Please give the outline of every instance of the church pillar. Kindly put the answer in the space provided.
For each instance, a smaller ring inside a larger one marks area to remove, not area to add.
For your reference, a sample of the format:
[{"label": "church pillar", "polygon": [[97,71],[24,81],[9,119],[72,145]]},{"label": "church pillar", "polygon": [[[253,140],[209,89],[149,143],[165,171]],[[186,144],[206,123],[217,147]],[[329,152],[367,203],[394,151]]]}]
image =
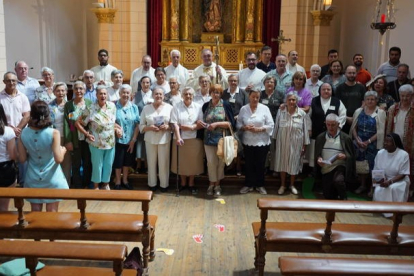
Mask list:
[{"label": "church pillar", "polygon": [[190,41],[189,40],[189,29],[190,25],[189,20],[189,16],[185,16],[188,14],[189,14],[189,0],[184,0],[180,1],[182,6],[180,8],[181,13],[180,16],[180,20],[181,24],[180,27],[181,37],[181,41],[186,42]]},{"label": "church pillar", "polygon": [[234,0],[233,3],[234,8],[235,6],[235,10],[233,18],[233,31],[234,29],[233,41],[236,43],[241,43],[243,42],[242,33],[242,22],[242,5],[241,1],[237,0]]},{"label": "church pillar", "polygon": [[251,41],[252,43],[254,38],[255,24],[255,15],[254,17],[255,0],[246,0],[246,13],[245,34],[245,42],[250,43]]},{"label": "church pillar", "polygon": [[170,1],[168,0],[163,0],[162,9],[162,19],[163,17],[162,24],[162,41],[168,41],[170,37],[169,32],[169,25],[170,21],[167,19],[170,18],[170,17],[168,13],[170,5]]},{"label": "church pillar", "polygon": [[170,41],[179,41],[179,24],[180,18],[178,10],[179,8],[179,4],[178,0],[171,0],[170,5],[170,31],[171,29],[170,37]]},{"label": "church pillar", "polygon": [[257,42],[262,42],[262,33],[263,15],[263,0],[258,0],[256,1],[255,2],[256,6],[255,11],[255,32],[254,41]]}]

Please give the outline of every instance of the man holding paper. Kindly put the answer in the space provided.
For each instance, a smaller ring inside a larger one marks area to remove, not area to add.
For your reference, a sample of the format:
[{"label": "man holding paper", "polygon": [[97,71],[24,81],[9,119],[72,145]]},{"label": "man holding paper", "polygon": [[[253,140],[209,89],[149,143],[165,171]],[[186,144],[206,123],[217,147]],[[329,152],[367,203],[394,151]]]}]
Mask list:
[{"label": "man holding paper", "polygon": [[326,123],[327,131],[323,132],[316,138],[315,147],[315,159],[321,168],[323,187],[323,194],[326,199],[338,199],[345,200],[347,199],[346,190],[346,182],[355,179],[355,153],[351,138],[345,133],[340,130],[339,125],[339,117],[335,114],[332,113],[327,116],[325,121]]}]

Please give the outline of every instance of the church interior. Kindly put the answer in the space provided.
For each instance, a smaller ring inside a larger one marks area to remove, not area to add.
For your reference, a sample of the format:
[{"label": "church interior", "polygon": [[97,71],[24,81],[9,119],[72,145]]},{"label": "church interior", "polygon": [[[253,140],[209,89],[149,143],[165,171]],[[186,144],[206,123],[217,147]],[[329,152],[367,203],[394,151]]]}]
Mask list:
[{"label": "church interior", "polygon": [[[44,65],[54,69],[56,80],[70,83],[74,76],[81,77],[83,71],[98,64],[97,53],[99,49],[107,49],[109,53],[109,63],[122,70],[127,84],[134,69],[140,67],[142,57],[148,53],[152,58],[152,67],[167,66],[171,62],[169,52],[177,48],[182,54],[181,64],[191,71],[201,63],[200,55],[203,49],[210,49],[219,56],[219,63],[229,72],[237,72],[242,65],[246,69],[245,56],[248,51],[258,52],[266,44],[273,48],[272,62],[276,55],[295,50],[299,55],[299,62],[308,72],[312,64],[324,65],[328,62],[327,53],[330,49],[337,49],[344,64],[352,64],[352,58],[357,52],[364,56],[364,67],[374,74],[382,63],[388,60],[388,49],[395,45],[402,49],[401,61],[414,67],[414,51],[412,35],[414,0],[395,0],[395,29],[388,30],[383,34],[369,27],[375,18],[375,0],[218,0],[222,16],[219,25],[209,24],[204,17],[207,3],[215,1],[183,0],[0,0],[0,72],[13,71],[16,60],[24,60],[29,65],[31,77],[42,79],[40,70]],[[223,275],[242,276],[259,275],[255,268],[255,239],[252,229],[252,222],[261,222],[261,213],[257,201],[261,198],[278,198],[292,200],[304,198],[293,194],[277,196],[278,180],[272,177],[265,179],[269,195],[264,196],[257,193],[238,194],[243,181],[236,177],[226,177],[223,183],[222,202],[208,197],[203,193],[207,186],[207,177],[198,177],[201,192],[196,196],[186,191],[176,197],[175,178],[170,178],[170,191],[166,193],[155,192],[148,214],[158,216],[155,239],[156,257],[149,265],[148,275]],[[287,256],[330,257],[368,259],[394,259],[414,262],[414,248],[411,254],[358,254],[359,247],[357,242],[344,254],[292,252],[267,252],[264,275],[273,276],[281,275],[278,257]],[[338,213],[333,224],[380,225],[391,229],[398,219],[388,219],[375,212]],[[327,223],[329,212],[295,211],[288,212],[270,211],[266,220],[275,222]],[[90,212],[135,214],[141,212],[141,205],[134,202],[121,202],[93,201],[87,206]],[[104,261],[84,261],[55,260],[43,260],[48,265],[66,265],[112,267],[112,263]],[[63,200],[58,211],[77,212],[79,207],[74,200]],[[146,176],[132,176],[135,190],[146,190]],[[399,218],[402,227],[414,227],[414,211]],[[127,245],[129,250],[137,246],[137,242],[117,242]],[[29,212],[29,205],[25,204],[24,210]],[[8,259],[0,256],[0,263]],[[305,178],[300,176],[296,182],[300,182]],[[201,235],[201,240],[196,240],[196,235]],[[14,204],[10,202],[10,209],[15,208]],[[412,236],[409,243],[414,244]]]}]

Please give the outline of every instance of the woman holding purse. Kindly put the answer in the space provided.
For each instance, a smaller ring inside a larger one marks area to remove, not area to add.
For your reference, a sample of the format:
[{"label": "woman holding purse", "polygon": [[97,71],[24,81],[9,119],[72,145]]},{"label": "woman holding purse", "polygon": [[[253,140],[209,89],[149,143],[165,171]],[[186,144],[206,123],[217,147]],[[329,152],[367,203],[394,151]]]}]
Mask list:
[{"label": "woman holding purse", "polygon": [[222,100],[223,89],[220,85],[216,84],[211,86],[209,91],[211,98],[211,100],[203,105],[202,109],[203,113],[203,120],[197,120],[197,126],[201,128],[205,128],[204,135],[204,147],[206,155],[209,179],[209,186],[207,190],[207,195],[213,195],[217,197],[221,195],[220,180],[224,178],[224,169],[225,165],[224,161],[218,158],[217,153],[217,146],[219,139],[223,137],[223,131],[234,126],[234,117],[230,104]]}]

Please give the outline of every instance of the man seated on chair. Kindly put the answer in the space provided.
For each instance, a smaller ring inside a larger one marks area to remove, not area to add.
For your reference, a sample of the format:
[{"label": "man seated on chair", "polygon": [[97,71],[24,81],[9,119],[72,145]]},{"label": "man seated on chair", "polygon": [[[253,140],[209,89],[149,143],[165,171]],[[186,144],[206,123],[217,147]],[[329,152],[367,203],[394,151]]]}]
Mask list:
[{"label": "man seated on chair", "polygon": [[336,114],[330,113],[325,120],[327,130],[319,135],[316,139],[315,148],[315,159],[321,168],[323,188],[323,194],[326,199],[338,199],[345,200],[347,199],[346,190],[346,182],[350,181],[355,179],[355,153],[351,138],[339,128],[339,118]]}]

